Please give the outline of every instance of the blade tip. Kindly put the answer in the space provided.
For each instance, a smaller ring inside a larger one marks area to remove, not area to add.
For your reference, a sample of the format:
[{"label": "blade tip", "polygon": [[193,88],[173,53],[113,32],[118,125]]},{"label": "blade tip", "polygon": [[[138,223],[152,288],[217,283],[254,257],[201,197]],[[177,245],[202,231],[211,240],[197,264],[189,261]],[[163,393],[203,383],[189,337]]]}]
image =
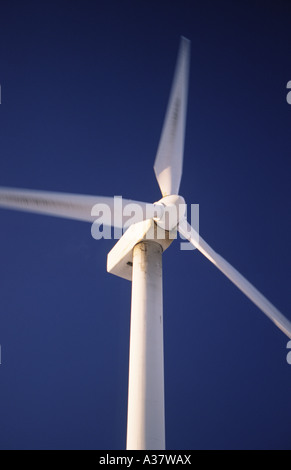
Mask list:
[{"label": "blade tip", "polygon": [[188,45],[190,45],[191,41],[191,40],[182,35],[181,36],[180,38],[181,42],[182,42]]}]

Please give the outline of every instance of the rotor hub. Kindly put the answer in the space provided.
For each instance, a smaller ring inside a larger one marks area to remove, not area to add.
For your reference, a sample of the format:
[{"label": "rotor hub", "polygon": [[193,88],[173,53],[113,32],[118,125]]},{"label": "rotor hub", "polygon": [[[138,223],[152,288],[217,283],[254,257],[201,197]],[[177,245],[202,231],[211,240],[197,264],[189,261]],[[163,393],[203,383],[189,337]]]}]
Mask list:
[{"label": "rotor hub", "polygon": [[167,231],[170,231],[177,227],[180,221],[185,218],[186,214],[186,203],[183,197],[179,195],[170,195],[162,198],[158,201],[153,204],[159,207],[159,209],[162,208],[162,215],[159,217],[155,217],[154,219],[158,226],[162,228]]}]

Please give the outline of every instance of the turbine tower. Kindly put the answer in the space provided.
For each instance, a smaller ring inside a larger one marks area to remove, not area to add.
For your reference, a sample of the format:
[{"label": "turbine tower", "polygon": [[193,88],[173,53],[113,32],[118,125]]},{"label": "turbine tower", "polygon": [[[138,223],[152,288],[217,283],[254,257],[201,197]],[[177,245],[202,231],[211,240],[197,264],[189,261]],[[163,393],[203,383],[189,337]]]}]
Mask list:
[{"label": "turbine tower", "polygon": [[182,37],[171,91],[159,145],[154,165],[154,170],[163,197],[154,204],[122,199],[121,204],[116,205],[114,198],[48,192],[0,187],[0,207],[80,220],[93,223],[103,209],[107,208],[102,217],[102,224],[123,229],[128,222],[129,208],[137,208],[134,221],[109,253],[107,261],[107,271],[132,282],[129,372],[127,431],[127,449],[146,450],[165,449],[164,374],[163,339],[162,253],[168,248],[176,236],[178,232],[196,248],[224,274],[291,339],[291,322],[229,263],[212,249],[186,220],[186,204],[179,191],[182,174],[188,83],[190,48],[190,42]]}]

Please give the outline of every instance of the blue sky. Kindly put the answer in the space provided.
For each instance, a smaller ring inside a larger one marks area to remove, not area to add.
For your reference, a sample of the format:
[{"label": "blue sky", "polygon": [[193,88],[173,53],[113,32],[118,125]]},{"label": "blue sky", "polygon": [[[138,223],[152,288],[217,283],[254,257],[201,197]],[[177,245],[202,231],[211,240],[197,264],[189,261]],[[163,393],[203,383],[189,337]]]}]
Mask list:
[{"label": "blue sky", "polygon": [[[204,239],[238,269],[290,319],[290,201],[291,107],[286,100],[286,84],[291,79],[290,30],[291,4],[286,1],[183,1],[171,2],[64,1],[54,2],[1,2],[0,31],[0,185],[108,196],[118,195],[139,200],[155,201],[161,198],[153,167],[176,60],[180,34],[192,42],[188,111],[183,177],[180,191],[188,203],[200,204],[200,232]],[[106,273],[106,258],[115,241],[92,239],[90,224],[4,210],[0,210],[0,341],[2,354],[0,370],[0,449],[120,449],[125,448],[130,314],[130,283]],[[164,255],[164,290],[166,433],[167,449],[291,449],[291,366],[287,364],[287,339],[259,310],[198,252],[181,251],[175,242]]]}]

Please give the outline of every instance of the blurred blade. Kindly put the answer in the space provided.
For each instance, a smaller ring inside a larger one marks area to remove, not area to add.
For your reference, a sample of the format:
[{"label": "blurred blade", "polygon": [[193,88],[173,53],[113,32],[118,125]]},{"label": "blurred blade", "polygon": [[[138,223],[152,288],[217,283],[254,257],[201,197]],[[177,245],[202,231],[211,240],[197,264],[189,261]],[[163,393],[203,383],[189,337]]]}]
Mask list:
[{"label": "blurred blade", "polygon": [[[152,204],[124,199],[118,196],[114,198],[108,197],[93,196],[31,190],[0,187],[0,208],[20,210],[47,215],[79,220],[93,223],[99,215],[99,210],[102,214],[102,224],[109,226],[119,227],[123,227],[131,215],[135,213],[136,217],[135,222],[156,216],[159,208]],[[95,206],[93,213],[95,215],[91,215],[92,209]]]},{"label": "blurred blade", "polygon": [[275,323],[278,328],[290,338],[291,338],[291,322],[270,302],[248,281],[230,264],[212,249],[190,225],[185,219],[179,225],[179,232],[194,246],[219,269],[260,309]]},{"label": "blurred blade", "polygon": [[190,57],[190,41],[183,37],[181,37],[180,46],[173,83],[160,141],[154,165],[154,170],[163,196],[179,193],[180,183],[182,175],[186,115],[188,88],[189,63]]}]

